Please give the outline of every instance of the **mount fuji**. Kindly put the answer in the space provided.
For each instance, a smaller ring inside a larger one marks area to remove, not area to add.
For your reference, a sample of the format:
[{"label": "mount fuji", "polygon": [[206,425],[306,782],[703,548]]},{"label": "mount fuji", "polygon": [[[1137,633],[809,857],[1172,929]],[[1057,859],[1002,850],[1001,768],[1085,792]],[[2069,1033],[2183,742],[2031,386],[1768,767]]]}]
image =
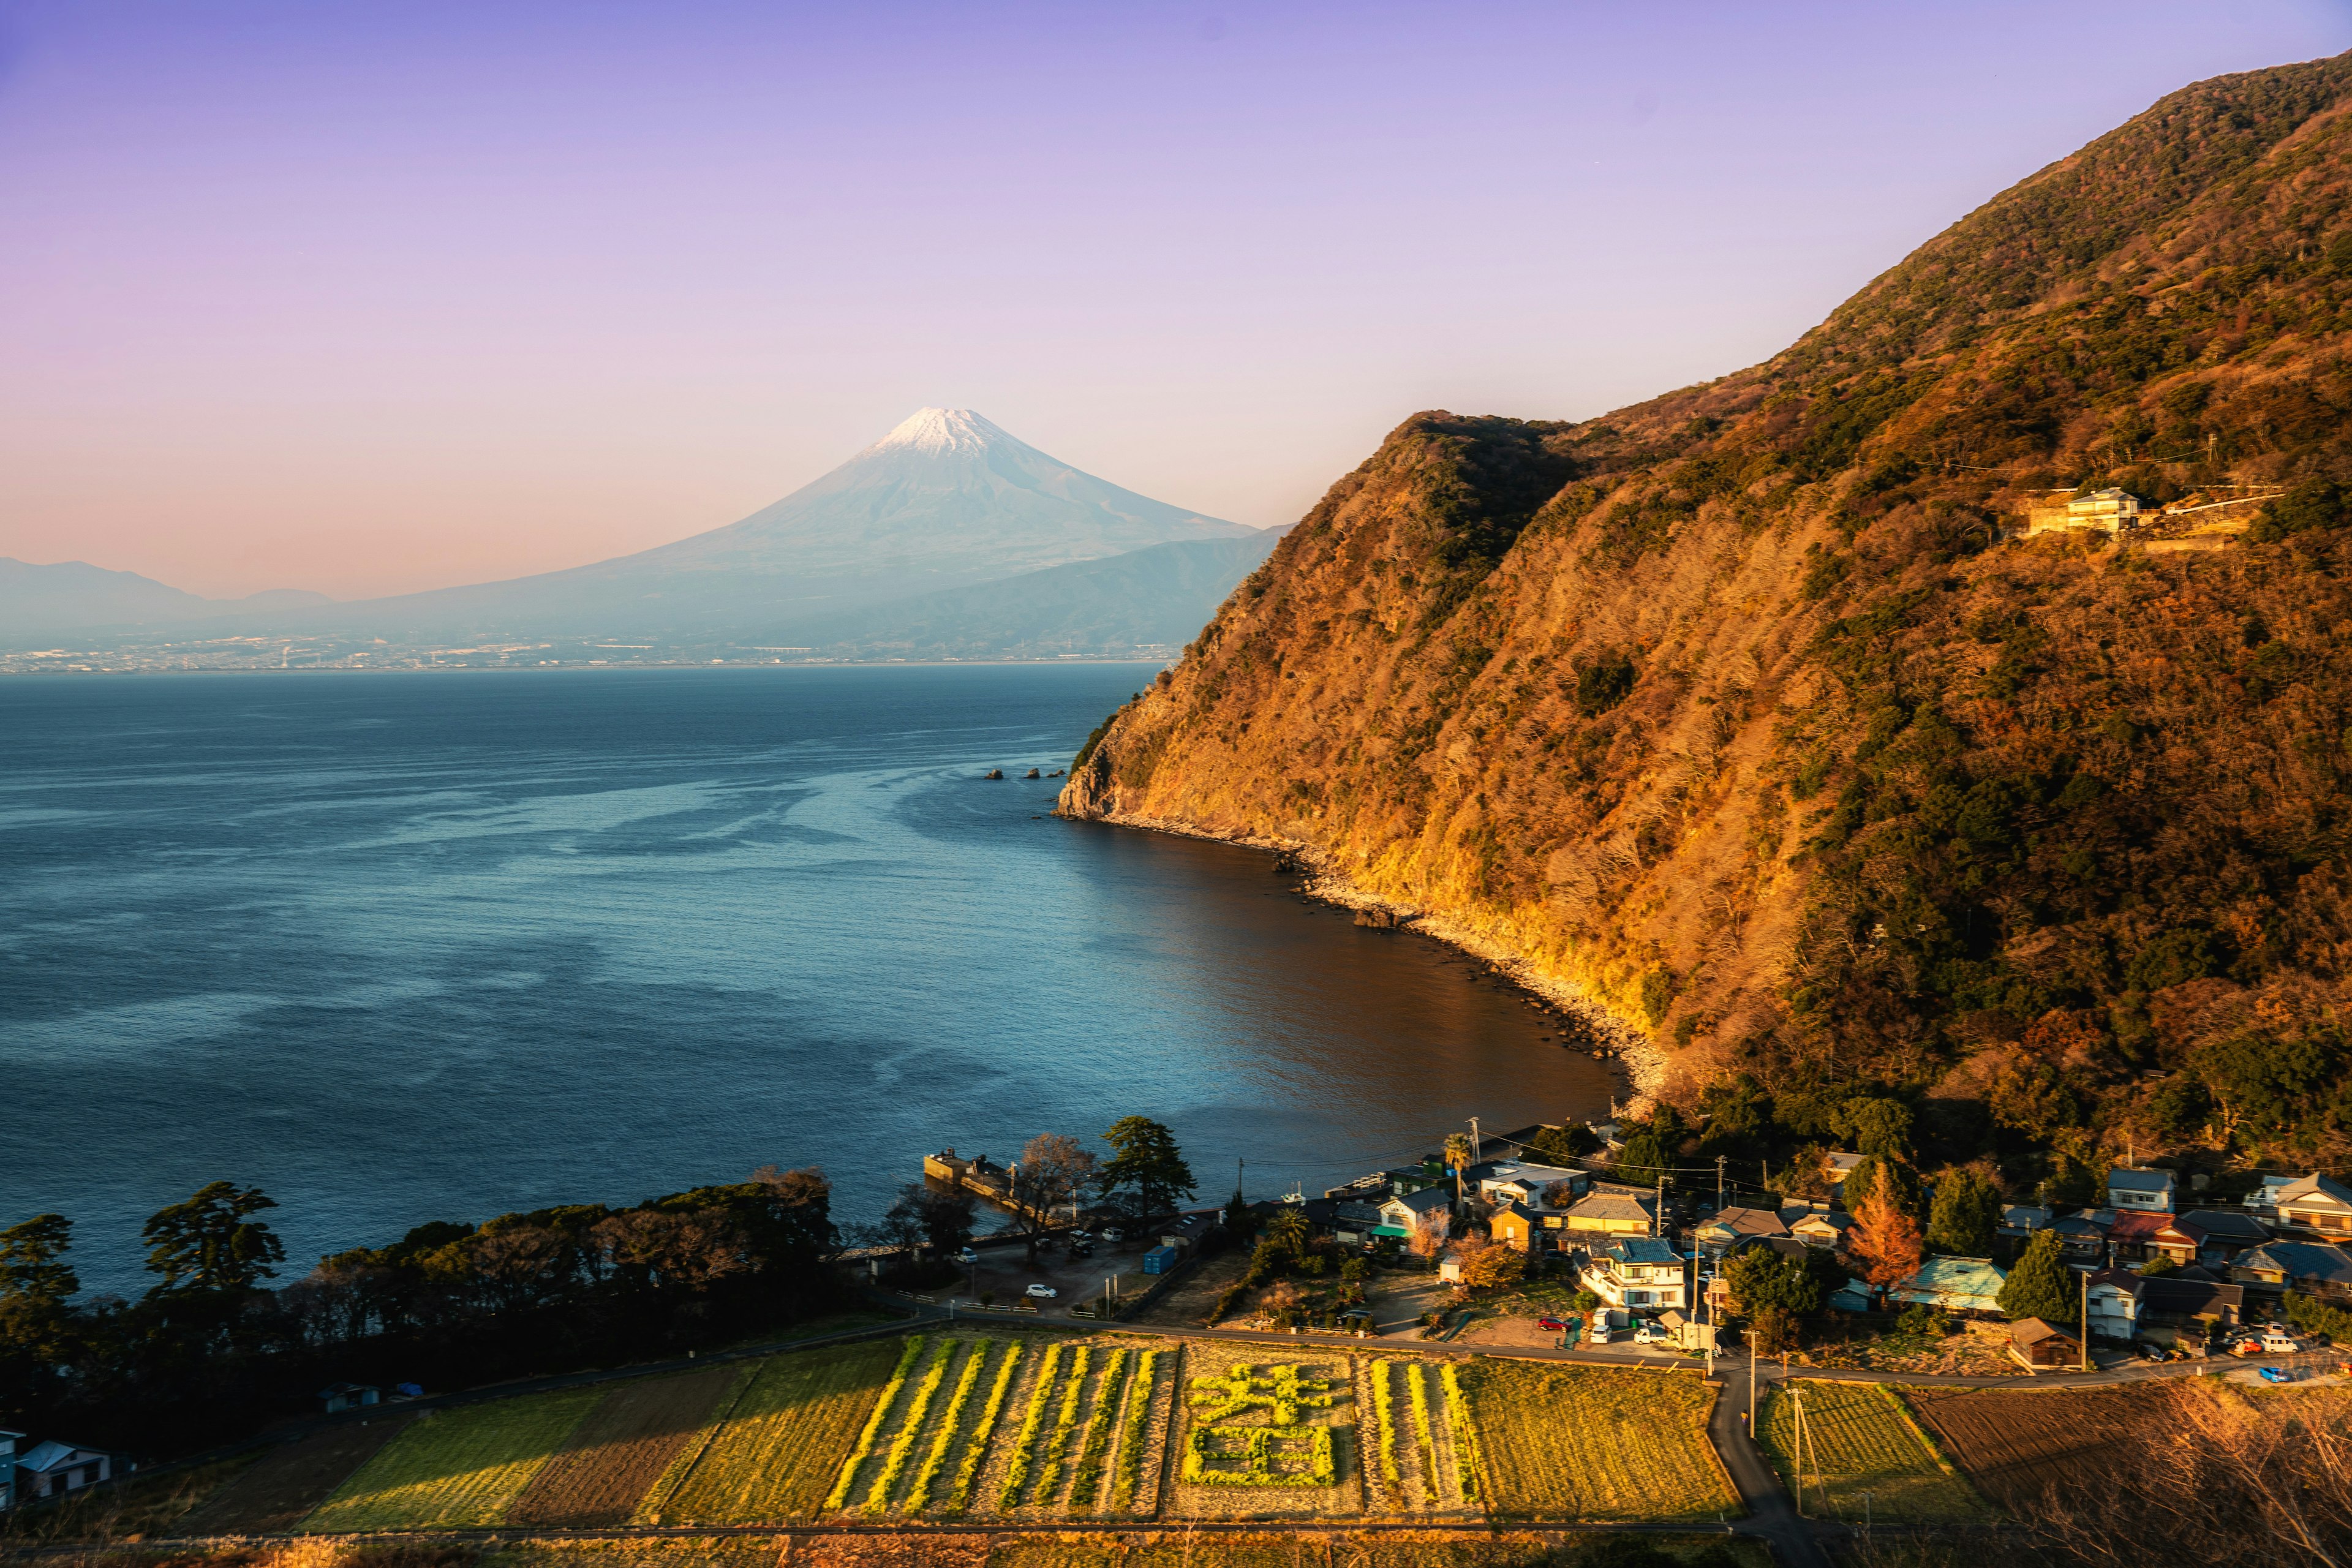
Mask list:
[{"label": "mount fuji", "polygon": [[1028,445],[970,409],[925,408],[830,472],[736,523],[622,558],[530,577],[337,605],[332,610],[270,617],[269,631],[378,637],[403,644],[520,637],[580,637],[652,645],[821,644],[854,657],[864,645],[968,654],[1185,640],[1271,549],[1282,531],[1253,529],[1166,504],[1089,475]]}]

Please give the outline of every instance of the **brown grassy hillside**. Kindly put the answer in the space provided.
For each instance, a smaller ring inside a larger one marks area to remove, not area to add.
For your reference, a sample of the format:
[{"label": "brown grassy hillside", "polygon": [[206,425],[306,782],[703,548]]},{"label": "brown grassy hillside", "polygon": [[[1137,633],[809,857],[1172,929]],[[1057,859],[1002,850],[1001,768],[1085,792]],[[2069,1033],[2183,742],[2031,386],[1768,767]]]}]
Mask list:
[{"label": "brown grassy hillside", "polygon": [[[1920,1111],[1927,1152],[2059,1153],[2080,1167],[2124,1146],[2344,1161],[2352,1145],[2344,1040],[2351,725],[2352,486],[2352,56],[2197,84],[2002,195],[1934,238],[1769,363],[1584,424],[1416,415],[1325,498],[1154,687],[1108,721],[1072,773],[1065,812],[1294,841],[1366,891],[1444,916],[1580,990],[1668,1050],[1657,1088],[1687,1109],[1742,1071],[1791,1103],[1886,1086]],[[2113,482],[2156,501],[2224,481],[2296,487],[2245,548],[2196,556],[2002,538],[2032,491]]]}]

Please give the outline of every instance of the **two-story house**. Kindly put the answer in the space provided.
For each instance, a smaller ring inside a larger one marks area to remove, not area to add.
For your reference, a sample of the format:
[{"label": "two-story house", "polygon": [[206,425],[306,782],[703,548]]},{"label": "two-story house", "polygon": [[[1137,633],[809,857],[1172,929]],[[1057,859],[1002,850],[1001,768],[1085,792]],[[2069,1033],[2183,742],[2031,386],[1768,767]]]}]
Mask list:
[{"label": "two-story house", "polygon": [[1452,1194],[1444,1187],[1430,1186],[1407,1194],[1393,1194],[1380,1205],[1380,1224],[1373,1228],[1374,1236],[1407,1239],[1426,1236],[1443,1239],[1450,1233],[1452,1212]]},{"label": "two-story house", "polygon": [[1480,1197],[1497,1205],[1512,1201],[1539,1205],[1546,1204],[1548,1194],[1562,1187],[1571,1201],[1587,1194],[1592,1181],[1587,1173],[1539,1164],[1498,1163],[1492,1172],[1481,1174],[1475,1186]]},{"label": "two-story house", "polygon": [[2175,1206],[2175,1176],[2171,1171],[2121,1167],[2110,1171],[2107,1182],[2107,1205],[2119,1211],[2139,1211],[2171,1212]]},{"label": "two-story house", "polygon": [[2199,1238],[2182,1227],[2171,1214],[2164,1212],[2124,1211],[2116,1212],[2105,1233],[2114,1258],[2135,1262],[2161,1256],[2181,1266],[2197,1260],[2200,1248]]},{"label": "two-story house", "polygon": [[1496,1209],[1489,1218],[1489,1234],[1494,1241],[1536,1257],[1562,1250],[1566,1243],[1565,1210],[1511,1200]]},{"label": "two-story house", "polygon": [[1786,1237],[1791,1233],[1779,1211],[1729,1205],[1693,1227],[1693,1238],[1708,1257],[1718,1258],[1748,1237]]},{"label": "two-story house", "polygon": [[1657,1199],[1622,1192],[1595,1192],[1571,1206],[1563,1216],[1563,1229],[1579,1234],[1571,1244],[1583,1246],[1599,1237],[1654,1235],[1656,1228]]},{"label": "two-story house", "polygon": [[2286,1241],[2276,1241],[2241,1253],[2229,1267],[2231,1278],[2243,1283],[2282,1291],[2291,1289],[2340,1302],[2352,1300],[2352,1255],[2331,1244]]},{"label": "two-story house", "polygon": [[1671,1308],[1686,1309],[1689,1305],[1685,1259],[1669,1241],[1644,1237],[1621,1237],[1607,1240],[1591,1248],[1589,1260],[1580,1275],[1580,1282],[1612,1309],[1638,1312],[1654,1312]]},{"label": "two-story house", "polygon": [[2326,1175],[2315,1173],[2280,1189],[2275,1199],[2279,1222],[2284,1226],[2304,1226],[2328,1235],[2352,1236],[2352,1189]]},{"label": "two-story house", "polygon": [[2267,1244],[2272,1238],[2268,1228],[2252,1215],[2238,1210],[2220,1208],[2201,1208],[2184,1211],[2172,1221],[2173,1227],[2197,1243],[2196,1261],[2219,1268],[2246,1250]]},{"label": "two-story house", "polygon": [[1842,1212],[1810,1206],[1801,1210],[1791,1208],[1783,1209],[1781,1215],[1790,1236],[1810,1247],[1842,1251],[1853,1221],[1851,1215]]}]

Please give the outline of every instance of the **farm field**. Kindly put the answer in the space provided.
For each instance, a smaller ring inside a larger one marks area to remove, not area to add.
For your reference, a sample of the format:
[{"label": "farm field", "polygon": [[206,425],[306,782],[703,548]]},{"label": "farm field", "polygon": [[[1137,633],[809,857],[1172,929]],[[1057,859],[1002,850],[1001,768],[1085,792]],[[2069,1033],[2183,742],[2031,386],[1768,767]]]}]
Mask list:
[{"label": "farm field", "polygon": [[698,1443],[689,1443],[638,1503],[635,1516],[638,1522],[737,1524],[804,1521],[821,1510],[844,1460],[858,1439],[905,1352],[901,1341],[884,1340],[769,1358],[719,1412]]},{"label": "farm field", "polygon": [[689,1375],[634,1380],[614,1386],[583,1418],[563,1448],[536,1473],[504,1522],[583,1527],[626,1524],[642,1498],[699,1435],[718,1407],[731,1397],[753,1369],[724,1364]]},{"label": "farm field", "polygon": [[2053,1487],[2077,1492],[2100,1486],[2120,1455],[2147,1431],[2164,1429],[2168,1406],[2181,1393],[2168,1383],[2152,1382],[2108,1388],[2031,1392],[1999,1389],[1950,1390],[1916,1388],[1906,1391],[1910,1406],[1979,1491],[2021,1517],[2028,1516]]},{"label": "farm field", "polygon": [[1364,1485],[1371,1511],[1396,1514],[1482,1514],[1476,1462],[1464,1452],[1465,1392],[1452,1366],[1411,1357],[1369,1355],[1358,1358],[1358,1429],[1363,1455]]},{"label": "farm field", "polygon": [[425,1413],[405,1426],[303,1521],[301,1528],[316,1532],[477,1526],[499,1523],[542,1466],[558,1451],[604,1391],[592,1386]]},{"label": "farm field", "polygon": [[1309,1519],[1358,1516],[1365,1507],[1354,1392],[1357,1380],[1352,1356],[1315,1344],[1288,1348],[1195,1342],[1183,1349],[1181,1399],[1171,1424],[1171,1452],[1166,1513],[1178,1518]]},{"label": "farm field", "polygon": [[406,1413],[388,1414],[380,1418],[330,1427],[270,1450],[192,1513],[179,1528],[189,1534],[230,1534],[272,1532],[292,1529],[399,1433],[414,1416]]},{"label": "farm field", "polygon": [[1481,1359],[1459,1373],[1482,1449],[1486,1506],[1496,1517],[1509,1519],[1706,1521],[1738,1515],[1741,1506],[1705,1434],[1714,1392],[1685,1375]]},{"label": "farm field", "polygon": [[1805,1437],[1802,1471],[1805,1512],[1843,1520],[1930,1523],[1979,1519],[1988,1511],[1968,1487],[1942,1462],[1893,1389],[1882,1384],[1807,1381],[1800,1393],[1778,1386],[1768,1394],[1760,1435],[1765,1454],[1793,1494],[1799,1487],[1798,1402],[1801,1397]]},{"label": "farm field", "polygon": [[1174,1383],[1175,1349],[1105,1341],[1066,1342],[950,1334],[929,1341],[877,1410],[871,1442],[845,1461],[826,1504],[845,1518],[1078,1517],[1148,1514],[1157,1507],[1161,1430]]}]

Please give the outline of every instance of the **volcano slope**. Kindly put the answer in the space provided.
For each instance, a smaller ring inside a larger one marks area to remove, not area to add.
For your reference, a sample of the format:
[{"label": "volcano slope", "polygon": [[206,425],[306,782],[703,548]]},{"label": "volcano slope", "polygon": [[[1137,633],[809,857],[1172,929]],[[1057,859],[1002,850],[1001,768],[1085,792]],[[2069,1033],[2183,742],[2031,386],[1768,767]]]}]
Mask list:
[{"label": "volcano slope", "polygon": [[[1923,1157],[2012,1152],[2087,1165],[2107,1143],[2346,1159],[2351,1073],[2333,1020],[2345,996],[2351,540],[2352,56],[2199,83],[1989,202],[1886,273],[1767,363],[1583,424],[1419,414],[1337,485],[1232,596],[1180,661],[1092,737],[1062,798],[1064,814],[1295,844],[1362,891],[1442,917],[1653,1039],[1643,1088],[1731,1126],[1767,1092],[1798,1135],[1840,1136],[1830,1104],[1868,1084],[1910,1102]],[[2199,555],[2007,537],[2037,491],[2111,484],[2156,502],[2227,484],[2285,488],[2239,548]]]}]

